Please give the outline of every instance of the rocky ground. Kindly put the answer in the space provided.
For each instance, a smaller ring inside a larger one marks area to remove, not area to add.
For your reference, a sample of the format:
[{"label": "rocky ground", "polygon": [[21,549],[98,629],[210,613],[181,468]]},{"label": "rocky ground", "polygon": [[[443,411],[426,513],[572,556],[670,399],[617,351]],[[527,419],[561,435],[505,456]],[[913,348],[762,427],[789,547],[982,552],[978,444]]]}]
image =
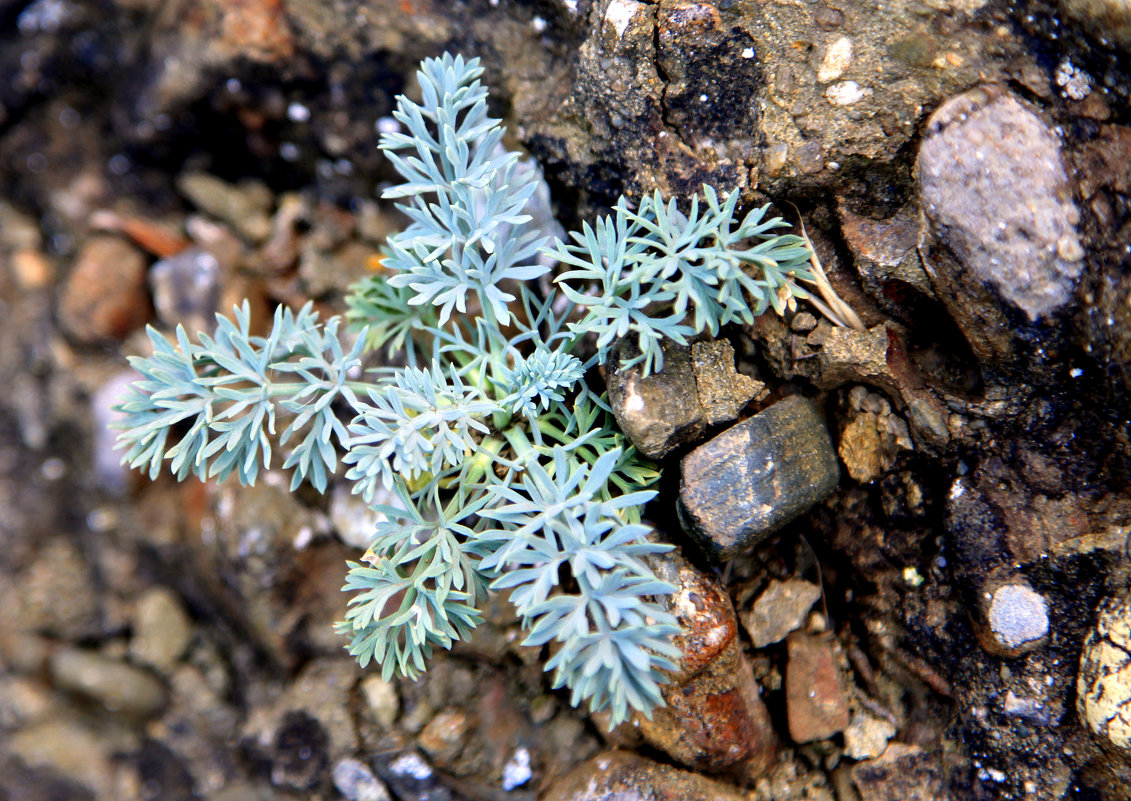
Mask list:
[{"label": "rocky ground", "polygon": [[[748,800],[1131,799],[1131,511],[1127,393],[1131,367],[1131,14],[1120,0],[1011,3],[975,0],[692,2],[685,0],[467,0],[0,0],[0,704],[0,799],[452,799],[743,798]],[[706,182],[804,221],[836,288],[864,319],[865,331],[836,327],[805,306],[672,352],[659,376],[608,375],[623,428],[663,465],[666,503],[649,510],[656,526],[684,552],[657,568],[677,584],[684,657],[661,712],[610,733],[553,689],[505,603],[495,604],[472,641],[438,657],[421,681],[386,680],[355,665],[330,625],[344,613],[343,563],[364,548],[368,522],[345,488],[290,494],[281,472],[249,488],[149,481],[121,470],[106,426],[128,375],[125,356],[147,352],[144,326],[200,328],[244,297],[260,323],[278,303],[340,311],[346,286],[375,267],[382,239],[404,222],[378,192],[394,176],[375,144],[419,60],[447,49],[483,58],[495,108],[543,169],[558,220],[570,227],[627,194],[689,195]],[[754,480],[767,457],[780,466],[770,489]]]}]

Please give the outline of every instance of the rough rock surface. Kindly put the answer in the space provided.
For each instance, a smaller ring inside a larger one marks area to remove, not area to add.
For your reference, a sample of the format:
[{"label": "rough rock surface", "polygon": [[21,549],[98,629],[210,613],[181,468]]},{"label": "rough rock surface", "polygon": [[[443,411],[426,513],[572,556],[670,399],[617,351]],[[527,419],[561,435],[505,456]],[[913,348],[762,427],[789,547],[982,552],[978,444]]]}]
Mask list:
[{"label": "rough rock surface", "polygon": [[683,771],[624,752],[608,752],[595,757],[555,784],[544,797],[544,801],[603,801],[614,798],[623,801],[694,801],[712,799],[723,801],[738,801],[744,797],[741,793],[725,784],[712,781],[698,774]]},{"label": "rough rock surface", "polygon": [[1014,364],[1027,353],[1018,353],[1014,322],[1019,311],[1031,324],[1051,316],[1071,301],[1084,265],[1084,252],[1077,227],[1081,214],[1073,199],[1059,133],[1029,106],[1001,86],[982,86],[946,102],[928,120],[916,167],[925,226],[924,263],[936,291],[962,329],[978,357],[993,365]]}]

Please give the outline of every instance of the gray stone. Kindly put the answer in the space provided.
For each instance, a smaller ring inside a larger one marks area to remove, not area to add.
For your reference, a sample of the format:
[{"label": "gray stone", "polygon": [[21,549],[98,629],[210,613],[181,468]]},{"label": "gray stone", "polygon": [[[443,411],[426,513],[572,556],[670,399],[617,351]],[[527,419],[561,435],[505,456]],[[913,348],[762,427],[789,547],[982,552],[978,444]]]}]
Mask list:
[{"label": "gray stone", "polygon": [[659,459],[681,445],[695,440],[705,431],[706,415],[700,403],[690,348],[666,340],[661,346],[664,358],[663,369],[645,378],[640,364],[625,368],[620,368],[621,362],[630,360],[638,352],[631,340],[622,338],[614,344],[608,360],[607,381],[609,402],[619,425],[641,454],[651,459]]},{"label": "gray stone", "polygon": [[1019,360],[1016,329],[1047,318],[1071,300],[1084,265],[1084,253],[1076,227],[1080,217],[1066,169],[1060,136],[1043,118],[1001,86],[984,86],[951,99],[931,115],[916,166],[924,222],[923,261],[935,289],[980,359],[997,365]]},{"label": "gray stone", "polygon": [[137,718],[148,718],[157,715],[166,705],[166,690],[162,683],[146,671],[121,661],[94,652],[61,646],[52,654],[49,664],[50,675],[55,685],[61,689],[82,695],[100,704],[110,712]]},{"label": "gray stone", "polygon": [[787,635],[801,626],[813,605],[821,597],[821,590],[816,584],[800,579],[789,579],[785,581],[773,580],[756,601],[752,610],[743,616],[742,621],[750,636],[754,647],[759,648],[784,640]]},{"label": "gray stone", "polygon": [[1007,583],[998,588],[992,595],[987,616],[991,631],[1005,650],[1015,651],[1034,646],[1045,638],[1049,631],[1049,623],[1046,599],[1030,587],[1020,583]]},{"label": "gray stone", "polygon": [[148,279],[157,316],[168,326],[183,325],[190,335],[200,331],[211,332],[215,326],[215,314],[219,303],[221,274],[219,262],[213,254],[199,248],[192,247],[154,264],[149,270]]},{"label": "gray stone", "polygon": [[721,434],[683,458],[679,508],[682,524],[710,556],[722,560],[750,548],[833,492],[839,477],[836,456],[823,420],[811,402],[796,396],[781,401]]}]

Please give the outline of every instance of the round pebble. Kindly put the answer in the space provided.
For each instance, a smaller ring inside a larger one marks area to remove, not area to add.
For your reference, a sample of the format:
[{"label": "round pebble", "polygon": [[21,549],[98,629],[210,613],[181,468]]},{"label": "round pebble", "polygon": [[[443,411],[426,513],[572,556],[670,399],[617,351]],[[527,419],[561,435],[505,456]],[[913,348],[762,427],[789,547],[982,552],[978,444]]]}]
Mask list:
[{"label": "round pebble", "polygon": [[1041,595],[1030,588],[1020,584],[1006,584],[996,590],[992,596],[988,617],[991,630],[1002,646],[1010,650],[1014,650],[1026,645],[1040,640],[1048,634],[1049,626],[1046,601]]}]

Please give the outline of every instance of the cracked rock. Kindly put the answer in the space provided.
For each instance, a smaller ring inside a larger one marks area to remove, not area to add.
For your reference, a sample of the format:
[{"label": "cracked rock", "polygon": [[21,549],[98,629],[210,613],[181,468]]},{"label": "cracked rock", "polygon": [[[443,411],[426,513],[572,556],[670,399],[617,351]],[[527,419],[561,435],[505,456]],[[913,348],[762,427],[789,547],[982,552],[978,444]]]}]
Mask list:
[{"label": "cracked rock", "polygon": [[1077,681],[1077,709],[1081,718],[1102,743],[1131,759],[1131,596],[1110,598],[1102,605],[1096,624],[1085,640]]}]

